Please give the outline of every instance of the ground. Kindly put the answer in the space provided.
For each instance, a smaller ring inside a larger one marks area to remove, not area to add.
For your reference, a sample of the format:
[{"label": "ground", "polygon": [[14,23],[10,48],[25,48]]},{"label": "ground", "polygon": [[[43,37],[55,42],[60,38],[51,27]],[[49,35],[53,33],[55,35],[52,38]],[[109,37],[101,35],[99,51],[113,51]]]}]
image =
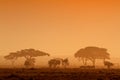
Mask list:
[{"label": "ground", "polygon": [[120,80],[120,69],[108,69],[110,70],[106,69],[79,69],[75,68],[69,69],[51,69],[44,68],[40,69],[0,69],[0,80]]}]

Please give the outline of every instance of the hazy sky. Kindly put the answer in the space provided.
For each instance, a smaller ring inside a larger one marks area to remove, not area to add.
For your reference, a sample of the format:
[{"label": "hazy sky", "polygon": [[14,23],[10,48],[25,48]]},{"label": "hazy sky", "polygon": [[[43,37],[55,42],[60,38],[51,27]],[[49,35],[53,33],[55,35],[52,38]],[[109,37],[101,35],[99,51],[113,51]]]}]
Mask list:
[{"label": "hazy sky", "polygon": [[66,56],[73,56],[76,51],[81,48],[88,46],[94,46],[103,47],[108,49],[110,54],[115,57],[120,57],[120,1],[118,0],[0,0],[0,55],[4,55],[7,54],[12,51],[15,51],[27,48],[33,48],[48,52],[53,56],[59,56],[61,57],[65,55]]}]

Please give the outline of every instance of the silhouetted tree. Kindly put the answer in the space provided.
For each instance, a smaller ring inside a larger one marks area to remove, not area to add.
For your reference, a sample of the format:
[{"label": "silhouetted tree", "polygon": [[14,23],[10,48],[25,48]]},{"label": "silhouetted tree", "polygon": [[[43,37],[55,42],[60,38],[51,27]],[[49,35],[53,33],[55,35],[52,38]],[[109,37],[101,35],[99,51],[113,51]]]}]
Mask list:
[{"label": "silhouetted tree", "polygon": [[10,53],[9,55],[5,56],[5,59],[12,60],[14,62],[17,58],[22,57],[24,57],[26,59],[24,65],[26,66],[27,64],[27,67],[29,63],[29,67],[30,66],[34,65],[35,61],[35,58],[33,57],[43,56],[47,56],[45,55],[51,56],[49,54],[38,50],[32,49],[23,49],[25,50],[18,51],[14,53]]},{"label": "silhouetted tree", "polygon": [[13,52],[8,55],[3,57],[7,60],[10,60],[13,66],[14,66],[14,64],[18,57],[18,54],[15,52]]},{"label": "silhouetted tree", "polygon": [[105,62],[105,59],[110,59],[109,54],[107,51],[108,50],[104,48],[94,47],[87,47],[82,49],[81,49],[76,52],[75,55],[76,58],[81,59],[84,65],[87,65],[87,62],[88,60],[92,61],[93,65],[94,67],[95,65],[96,58],[97,59],[103,59]]},{"label": "silhouetted tree", "polygon": [[65,69],[68,65],[69,67],[69,62],[68,58],[66,58],[62,60],[62,65]]},{"label": "silhouetted tree", "polygon": [[62,66],[62,67],[66,68],[69,64],[68,58],[63,59],[61,58],[55,58],[48,61],[48,63],[50,68],[56,68],[60,66],[61,64]]},{"label": "silhouetted tree", "polygon": [[48,62],[49,67],[51,68],[55,68],[59,67],[62,62],[62,59],[60,58],[53,58],[55,59],[50,59]]},{"label": "silhouetted tree", "polygon": [[108,61],[104,61],[104,65],[107,66],[108,69],[112,68],[110,67],[114,65],[113,63]]}]

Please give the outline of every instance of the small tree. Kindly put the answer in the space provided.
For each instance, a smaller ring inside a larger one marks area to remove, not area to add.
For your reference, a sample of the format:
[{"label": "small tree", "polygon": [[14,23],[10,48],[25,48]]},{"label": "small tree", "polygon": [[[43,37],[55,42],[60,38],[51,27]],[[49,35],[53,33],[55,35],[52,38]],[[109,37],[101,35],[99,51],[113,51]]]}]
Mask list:
[{"label": "small tree", "polygon": [[114,64],[108,61],[104,61],[104,65],[107,66],[108,69],[110,69]]}]

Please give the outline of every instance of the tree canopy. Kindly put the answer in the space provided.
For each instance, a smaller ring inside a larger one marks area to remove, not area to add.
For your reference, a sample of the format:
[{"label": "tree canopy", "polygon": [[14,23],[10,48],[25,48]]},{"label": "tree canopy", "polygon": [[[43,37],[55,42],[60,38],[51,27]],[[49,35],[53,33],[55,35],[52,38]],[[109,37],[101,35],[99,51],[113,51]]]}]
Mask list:
[{"label": "tree canopy", "polygon": [[[33,57],[43,56],[47,56],[45,55],[49,56],[51,55],[45,52],[33,49],[24,49],[19,51],[9,53],[9,55],[4,56],[5,59],[10,60],[13,62],[15,62],[16,59],[20,57],[25,57],[26,61],[30,61],[33,59],[35,58]],[[30,63],[32,62],[28,62]],[[35,61],[34,62],[35,64]]]},{"label": "tree canopy", "polygon": [[49,56],[51,55],[45,52],[33,49],[23,49],[25,50],[18,51],[18,56],[21,57],[29,58],[34,57],[43,56],[48,55]]},{"label": "tree canopy", "polygon": [[106,51],[108,50],[104,48],[94,47],[93,46],[89,47],[83,48],[77,51],[74,56],[77,58],[82,59],[84,65],[86,65],[88,60],[89,60],[93,62],[93,65],[95,65],[95,60],[97,59],[101,59],[105,60],[106,59],[110,59],[110,54]]}]

